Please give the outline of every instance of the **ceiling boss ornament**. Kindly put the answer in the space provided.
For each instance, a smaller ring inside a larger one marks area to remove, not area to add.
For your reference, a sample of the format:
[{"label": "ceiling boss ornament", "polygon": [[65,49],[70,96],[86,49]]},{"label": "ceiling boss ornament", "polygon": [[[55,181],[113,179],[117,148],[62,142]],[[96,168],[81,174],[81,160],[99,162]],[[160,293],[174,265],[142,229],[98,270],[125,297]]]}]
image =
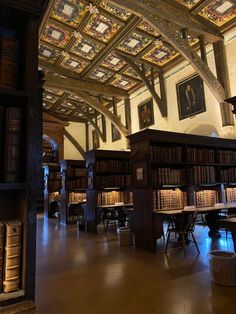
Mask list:
[{"label": "ceiling boss ornament", "polygon": [[92,14],[98,14],[99,12],[98,8],[92,4],[90,2],[90,5],[86,7],[89,11],[91,15]]},{"label": "ceiling boss ornament", "polygon": [[76,31],[75,32],[74,30],[73,35],[78,41],[82,40],[83,36],[82,34]]}]

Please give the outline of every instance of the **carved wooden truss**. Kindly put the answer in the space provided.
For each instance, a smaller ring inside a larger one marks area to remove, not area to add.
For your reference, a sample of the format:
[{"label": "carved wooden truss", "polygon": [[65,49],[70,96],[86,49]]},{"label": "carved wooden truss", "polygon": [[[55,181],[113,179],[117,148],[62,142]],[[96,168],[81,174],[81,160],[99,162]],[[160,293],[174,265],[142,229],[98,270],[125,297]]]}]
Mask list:
[{"label": "carved wooden truss", "polygon": [[[192,65],[194,69],[202,78],[221,105],[223,125],[232,125],[233,121],[229,106],[224,104],[224,98],[231,96],[225,92],[227,80],[217,79],[207,66],[204,44],[213,43],[222,40],[222,33],[236,24],[235,1],[211,0],[116,0],[109,1],[101,0],[52,0],[45,15],[40,28],[39,59],[40,66],[46,71],[46,81],[44,97],[44,111],[65,120],[89,123],[95,128],[104,141],[106,138],[104,128],[100,129],[97,124],[98,116],[109,119],[119,130],[122,134],[127,135],[130,130],[130,125],[124,126],[117,117],[117,113],[109,110],[114,104],[113,95],[117,97],[116,102],[123,99],[127,104],[127,99],[131,93],[145,84],[152,95],[163,117],[167,116],[167,109],[164,79],[165,71],[184,58]],[[155,90],[154,81],[155,77],[159,77],[160,95]],[[201,59],[195,51],[201,47]]]}]

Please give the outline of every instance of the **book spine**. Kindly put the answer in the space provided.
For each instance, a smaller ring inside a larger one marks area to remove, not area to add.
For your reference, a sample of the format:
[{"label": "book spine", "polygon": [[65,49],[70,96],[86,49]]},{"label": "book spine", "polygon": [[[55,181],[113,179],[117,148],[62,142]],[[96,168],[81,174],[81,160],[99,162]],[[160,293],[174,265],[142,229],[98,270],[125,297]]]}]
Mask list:
[{"label": "book spine", "polygon": [[21,128],[22,120],[21,122],[22,116],[21,109],[16,107],[9,107],[6,111],[6,135],[5,158],[5,182],[11,183],[16,182],[20,182],[22,179],[22,171],[21,158],[22,160],[21,151],[22,150],[21,143]]}]

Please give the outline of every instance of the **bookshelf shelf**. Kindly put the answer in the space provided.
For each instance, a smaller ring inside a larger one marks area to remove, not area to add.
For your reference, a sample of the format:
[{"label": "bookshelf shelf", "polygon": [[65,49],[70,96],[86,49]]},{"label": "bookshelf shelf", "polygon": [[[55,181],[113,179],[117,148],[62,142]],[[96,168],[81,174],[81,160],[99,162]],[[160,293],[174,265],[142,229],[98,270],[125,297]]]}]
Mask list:
[{"label": "bookshelf shelf", "polygon": [[[192,135],[161,131],[147,129],[143,131],[127,136],[130,141],[133,178],[133,186],[134,212],[136,224],[136,243],[137,247],[152,251],[156,251],[156,238],[161,236],[159,230],[157,233],[156,225],[157,219],[163,219],[153,215],[153,210],[177,210],[183,209],[187,205],[194,205],[200,207],[210,207],[219,202],[223,202],[226,197],[231,202],[236,200],[236,189],[233,184],[222,193],[222,185],[226,182],[236,182],[236,141],[223,139]],[[223,193],[228,195],[224,197]]]},{"label": "bookshelf shelf", "polygon": [[78,204],[84,202],[86,198],[86,192],[87,182],[85,165],[85,161],[81,160],[60,160],[61,181],[61,185],[60,196],[61,194],[60,222],[63,224],[68,224],[70,221],[70,203],[76,203]]},{"label": "bookshelf shelf", "polygon": [[[1,230],[1,236],[6,244],[0,246],[0,258],[5,253],[1,263],[0,288],[0,307],[16,303],[25,300],[34,300],[35,294],[36,225],[37,188],[40,175],[42,153],[40,148],[42,140],[42,88],[43,84],[42,77],[38,71],[38,24],[46,2],[42,0],[40,5],[24,0],[20,1],[21,5],[19,8],[19,1],[2,0],[0,6],[0,126],[0,208],[0,221],[4,221]],[[9,272],[10,254],[14,255],[7,243],[7,238],[13,225],[20,235],[16,240],[15,251],[16,257],[14,261],[16,270],[13,278]],[[37,11],[33,10],[37,5]]]},{"label": "bookshelf shelf", "polygon": [[97,207],[105,205],[111,205],[117,202],[122,202],[125,204],[132,203],[132,195],[131,188],[132,184],[131,180],[130,161],[130,151],[97,150],[91,150],[86,153],[86,165],[88,181],[87,194],[87,206],[86,210],[87,230],[90,232],[97,233],[97,225],[100,219]]}]

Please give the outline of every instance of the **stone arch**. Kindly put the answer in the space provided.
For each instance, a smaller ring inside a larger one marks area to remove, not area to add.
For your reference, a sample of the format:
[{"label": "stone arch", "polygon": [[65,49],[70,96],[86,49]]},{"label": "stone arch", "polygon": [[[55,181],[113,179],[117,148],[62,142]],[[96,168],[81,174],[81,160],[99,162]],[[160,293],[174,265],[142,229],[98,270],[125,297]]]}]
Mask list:
[{"label": "stone arch", "polygon": [[187,128],[184,132],[184,133],[191,134],[206,136],[218,137],[219,135],[219,134],[215,126],[211,125],[206,122],[202,122],[200,123],[196,123]]}]

